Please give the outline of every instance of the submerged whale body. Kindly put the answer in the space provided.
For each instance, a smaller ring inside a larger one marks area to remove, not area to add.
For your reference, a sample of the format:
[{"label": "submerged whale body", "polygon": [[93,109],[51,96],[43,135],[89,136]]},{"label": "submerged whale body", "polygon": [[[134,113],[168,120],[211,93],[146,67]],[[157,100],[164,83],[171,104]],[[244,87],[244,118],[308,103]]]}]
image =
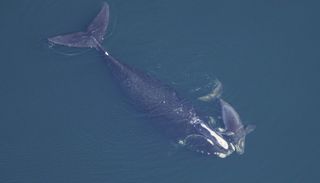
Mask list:
[{"label": "submerged whale body", "polygon": [[140,70],[123,63],[117,60],[106,51],[101,45],[108,27],[109,17],[109,7],[107,3],[104,3],[99,13],[88,26],[86,31],[55,36],[47,39],[51,43],[70,47],[87,48],[94,48],[100,52],[103,56],[119,86],[124,90],[126,94],[133,102],[137,106],[149,115],[158,119],[157,123],[172,137],[181,144],[192,150],[208,155],[215,155],[222,158],[226,157],[236,151],[242,154],[244,151],[244,141],[246,134],[253,130],[244,127],[238,115],[230,105],[222,100],[219,96],[215,97],[211,95],[210,98],[216,98],[220,103],[225,129],[211,126],[207,121],[206,118],[198,114],[194,106],[178,95],[174,89],[153,77]]}]

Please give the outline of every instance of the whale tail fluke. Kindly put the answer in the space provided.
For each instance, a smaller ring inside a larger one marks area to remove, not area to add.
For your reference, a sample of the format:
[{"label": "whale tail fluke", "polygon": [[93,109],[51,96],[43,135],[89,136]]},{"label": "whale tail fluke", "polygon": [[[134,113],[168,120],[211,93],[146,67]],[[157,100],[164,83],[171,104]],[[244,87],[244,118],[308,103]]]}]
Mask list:
[{"label": "whale tail fluke", "polygon": [[87,30],[83,32],[76,32],[68,34],[60,35],[48,38],[48,41],[53,44],[61,45],[70,47],[87,48],[94,48],[98,49],[100,45],[100,44],[103,40],[108,26],[109,20],[109,6],[107,3],[103,3],[103,5],[100,11],[87,28]]}]

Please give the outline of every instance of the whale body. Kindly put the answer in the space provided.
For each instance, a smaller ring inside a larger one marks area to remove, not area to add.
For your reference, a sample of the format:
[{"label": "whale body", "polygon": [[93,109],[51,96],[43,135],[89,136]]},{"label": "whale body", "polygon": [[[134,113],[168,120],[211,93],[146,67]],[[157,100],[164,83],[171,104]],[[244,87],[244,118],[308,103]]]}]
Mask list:
[{"label": "whale body", "polygon": [[234,110],[230,110],[230,105],[226,103],[220,102],[223,115],[225,129],[214,127],[208,124],[206,117],[200,115],[192,104],[178,94],[173,88],[154,77],[140,70],[119,61],[109,54],[107,50],[101,45],[109,23],[109,5],[105,2],[98,14],[89,25],[85,31],[77,32],[55,36],[47,39],[50,43],[64,46],[82,48],[94,48],[101,53],[109,67],[113,76],[126,95],[131,100],[134,105],[145,112],[151,119],[155,119],[158,126],[176,141],[190,149],[208,155],[215,155],[222,158],[227,157],[235,151],[243,151],[244,145],[241,147],[237,144],[240,138],[234,138],[241,132],[242,141],[243,145],[246,132],[233,130],[228,127],[240,125],[242,130],[243,128],[240,118],[234,115],[238,115]]}]

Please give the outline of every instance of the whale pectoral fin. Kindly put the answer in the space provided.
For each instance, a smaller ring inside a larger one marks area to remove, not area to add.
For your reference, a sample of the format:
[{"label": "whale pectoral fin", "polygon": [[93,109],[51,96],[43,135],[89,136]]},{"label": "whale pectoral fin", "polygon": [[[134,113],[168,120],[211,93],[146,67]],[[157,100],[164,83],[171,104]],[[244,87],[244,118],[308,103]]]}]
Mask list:
[{"label": "whale pectoral fin", "polygon": [[243,127],[243,125],[238,113],[235,110],[230,104],[226,102],[222,99],[220,99],[220,103],[222,112],[222,118],[224,125],[224,127],[226,131],[230,131],[236,133],[238,129],[242,129]]},{"label": "whale pectoral fin", "polygon": [[232,132],[231,136],[229,136],[233,142],[232,142],[235,147],[236,151],[239,155],[244,153],[245,145],[245,139],[246,135],[253,131],[255,129],[255,125],[243,125],[238,113],[235,110],[231,105],[224,101],[225,100],[220,99],[220,103],[222,110],[222,117],[226,132]]},{"label": "whale pectoral fin", "polygon": [[198,100],[204,101],[205,102],[209,102],[211,99],[211,95],[209,94],[204,96],[198,97]]},{"label": "whale pectoral fin", "polygon": [[215,84],[213,89],[212,92],[206,95],[199,97],[197,98],[200,100],[206,102],[212,101],[218,98],[220,98],[220,97],[222,94],[222,84],[217,78],[214,82]]}]

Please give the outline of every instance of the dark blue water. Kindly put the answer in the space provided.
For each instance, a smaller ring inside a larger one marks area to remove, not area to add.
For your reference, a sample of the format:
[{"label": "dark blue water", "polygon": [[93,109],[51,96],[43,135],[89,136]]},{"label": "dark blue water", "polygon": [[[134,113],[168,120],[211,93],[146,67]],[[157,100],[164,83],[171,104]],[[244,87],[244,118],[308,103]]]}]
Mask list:
[{"label": "dark blue water", "polygon": [[119,60],[145,70],[173,86],[183,95],[204,109],[210,109],[210,105],[197,102],[196,98],[208,89],[214,79],[218,78],[224,85],[224,98],[236,107],[245,123],[257,124],[257,129],[247,137],[245,154],[241,156],[235,154],[225,159],[202,156],[177,147],[170,140],[149,124],[147,119],[128,104],[114,84],[102,59],[94,50],[59,49],[47,46],[46,38],[56,34],[84,29],[100,8],[102,1],[48,0],[14,0],[0,2],[0,54],[0,183],[50,183],[75,182],[79,183],[126,182],[139,183],[160,182],[188,183],[261,182],[316,182],[320,177],[318,171],[320,147],[319,138],[319,77],[319,49],[320,33],[318,1],[214,1],[210,0],[196,1],[187,0],[181,1],[164,0],[108,1],[111,7],[111,24],[104,46]]}]

